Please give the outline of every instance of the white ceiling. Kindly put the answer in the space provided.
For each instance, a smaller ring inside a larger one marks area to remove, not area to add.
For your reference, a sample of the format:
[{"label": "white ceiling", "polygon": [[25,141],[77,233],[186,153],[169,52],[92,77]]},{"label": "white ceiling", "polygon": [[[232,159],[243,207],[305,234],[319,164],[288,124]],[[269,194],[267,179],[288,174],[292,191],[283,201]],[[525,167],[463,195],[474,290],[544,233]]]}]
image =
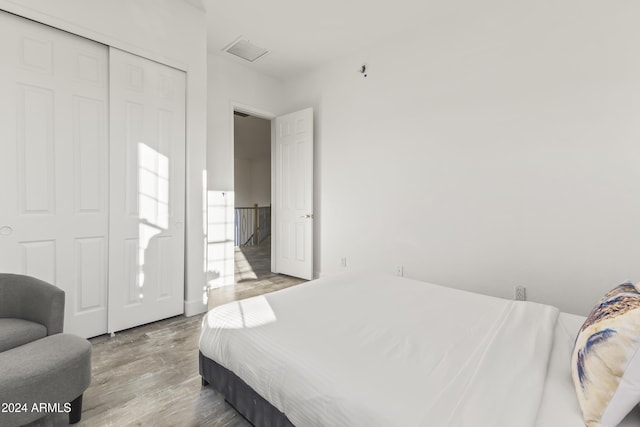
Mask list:
[{"label": "white ceiling", "polygon": [[[317,67],[327,62],[361,50],[382,41],[401,37],[411,31],[459,9],[461,0],[440,1],[428,0],[255,0],[226,1],[222,0],[202,0],[207,16],[209,52],[224,55],[268,75],[281,79],[285,79]],[[243,36],[257,46],[267,48],[271,52],[253,63],[242,60],[221,50],[240,36]]]}]

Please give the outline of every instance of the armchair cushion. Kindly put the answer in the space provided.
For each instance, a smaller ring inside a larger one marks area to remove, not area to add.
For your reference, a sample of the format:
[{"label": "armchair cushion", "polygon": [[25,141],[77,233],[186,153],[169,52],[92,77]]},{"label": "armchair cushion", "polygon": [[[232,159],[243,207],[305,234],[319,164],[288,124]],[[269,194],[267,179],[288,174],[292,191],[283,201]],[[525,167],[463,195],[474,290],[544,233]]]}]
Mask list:
[{"label": "armchair cushion", "polygon": [[63,331],[65,295],[63,290],[41,280],[28,276],[12,274],[0,274],[0,318],[8,318],[21,319],[39,323],[45,326],[47,336],[59,333]]},{"label": "armchair cushion", "polygon": [[[0,353],[0,402],[20,402],[30,409],[34,405],[72,402],[82,395],[91,382],[91,357],[92,347],[89,341],[74,335],[62,333],[52,335]],[[24,425],[46,414],[31,410],[23,412],[0,412],[0,426],[15,426]],[[76,421],[81,419],[78,411]],[[70,422],[75,418],[70,416]],[[73,404],[71,410],[73,416]]]},{"label": "armchair cushion", "polygon": [[43,338],[47,335],[47,329],[44,325],[27,320],[11,318],[0,318],[0,352],[2,352],[22,345],[35,340]]}]

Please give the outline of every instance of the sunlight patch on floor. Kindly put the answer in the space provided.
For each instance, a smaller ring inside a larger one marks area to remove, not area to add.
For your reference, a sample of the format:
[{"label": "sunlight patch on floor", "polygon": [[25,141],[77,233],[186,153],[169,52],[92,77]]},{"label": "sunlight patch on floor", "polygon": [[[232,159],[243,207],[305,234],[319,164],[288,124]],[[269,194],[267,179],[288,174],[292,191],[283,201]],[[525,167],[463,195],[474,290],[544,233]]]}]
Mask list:
[{"label": "sunlight patch on floor", "polygon": [[235,248],[235,283],[248,280],[257,280],[258,277],[247,258],[239,248]]}]

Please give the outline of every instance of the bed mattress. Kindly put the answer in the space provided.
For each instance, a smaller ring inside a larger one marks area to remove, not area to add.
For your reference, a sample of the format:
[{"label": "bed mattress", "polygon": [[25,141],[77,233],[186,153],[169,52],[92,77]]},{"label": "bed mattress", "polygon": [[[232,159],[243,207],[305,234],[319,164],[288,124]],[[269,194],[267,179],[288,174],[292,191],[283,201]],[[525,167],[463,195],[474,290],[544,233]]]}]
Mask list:
[{"label": "bed mattress", "polygon": [[[295,426],[425,426],[583,426],[569,371],[569,357],[575,334],[582,318],[561,313],[552,306],[500,299],[403,278],[368,274],[345,274],[313,281],[281,291],[220,306],[208,313],[203,322],[200,344],[201,354],[239,379]],[[628,425],[638,425],[637,413],[625,420]]]}]

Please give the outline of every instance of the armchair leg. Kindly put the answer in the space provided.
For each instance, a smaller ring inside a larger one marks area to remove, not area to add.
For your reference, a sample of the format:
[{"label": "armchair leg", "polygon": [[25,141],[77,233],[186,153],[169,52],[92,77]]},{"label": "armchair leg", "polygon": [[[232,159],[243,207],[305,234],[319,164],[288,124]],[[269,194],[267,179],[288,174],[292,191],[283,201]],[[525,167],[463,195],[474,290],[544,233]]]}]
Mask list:
[{"label": "armchair leg", "polygon": [[69,424],[74,424],[78,423],[81,419],[82,409],[82,402],[83,396],[82,394],[71,402],[71,411],[69,414]]}]

